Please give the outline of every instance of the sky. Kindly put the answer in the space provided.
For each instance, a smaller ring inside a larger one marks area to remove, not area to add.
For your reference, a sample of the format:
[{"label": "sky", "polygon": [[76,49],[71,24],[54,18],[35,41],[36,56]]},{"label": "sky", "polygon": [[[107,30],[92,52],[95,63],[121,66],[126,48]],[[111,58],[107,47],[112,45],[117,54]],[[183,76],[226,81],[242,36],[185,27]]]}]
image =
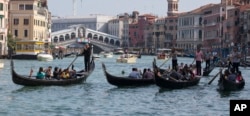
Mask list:
[{"label": "sky", "polygon": [[[137,11],[141,14],[148,14],[148,13],[156,15],[160,17],[163,16],[161,17],[167,16],[167,0],[75,0],[76,2],[76,16],[88,16],[91,14],[100,14],[104,15],[115,16],[119,14],[124,14],[125,12],[131,14],[132,14],[132,11]],[[52,14],[53,16],[68,17],[73,16],[73,0],[48,0],[48,4],[49,10]],[[220,3],[221,0],[179,0],[179,12],[187,12],[197,8],[204,5],[211,3]]]}]

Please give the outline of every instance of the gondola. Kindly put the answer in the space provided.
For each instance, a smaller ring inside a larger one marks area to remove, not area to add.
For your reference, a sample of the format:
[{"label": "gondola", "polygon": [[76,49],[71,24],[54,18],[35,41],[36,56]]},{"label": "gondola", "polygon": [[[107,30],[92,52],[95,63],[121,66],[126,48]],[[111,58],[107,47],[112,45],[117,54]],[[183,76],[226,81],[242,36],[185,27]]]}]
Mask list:
[{"label": "gondola", "polygon": [[26,76],[17,74],[17,73],[14,69],[14,64],[12,58],[11,61],[11,68],[12,80],[15,84],[27,86],[48,86],[55,85],[59,86],[75,84],[81,83],[85,81],[93,71],[95,68],[95,63],[93,59],[93,57],[90,64],[90,70],[87,72],[82,71],[84,70],[79,71],[78,70],[76,74],[77,76],[76,78],[64,79],[57,80],[57,79],[52,80],[40,79],[36,79],[36,77],[34,76],[29,77],[28,75]]},{"label": "gondola", "polygon": [[154,79],[146,79],[144,78],[140,79],[130,78],[127,76],[115,76],[107,72],[106,67],[104,63],[102,63],[102,67],[107,80],[109,84],[119,87],[130,86],[143,86],[147,85],[154,84]]},{"label": "gondola", "polygon": [[223,91],[234,91],[243,89],[245,85],[245,81],[243,77],[243,80],[242,80],[238,83],[231,81],[227,79],[226,80],[224,76],[221,72],[220,74],[220,79],[218,81],[218,86],[219,86],[218,90]]},{"label": "gondola", "polygon": [[188,80],[178,80],[174,78],[169,75],[160,75],[162,74],[158,67],[157,67],[155,63],[153,63],[154,67],[153,65],[155,73],[155,81],[156,85],[160,87],[161,88],[174,89],[178,89],[185,88],[190,86],[194,86],[198,84],[200,80],[200,77],[199,76],[195,76],[194,79]]}]

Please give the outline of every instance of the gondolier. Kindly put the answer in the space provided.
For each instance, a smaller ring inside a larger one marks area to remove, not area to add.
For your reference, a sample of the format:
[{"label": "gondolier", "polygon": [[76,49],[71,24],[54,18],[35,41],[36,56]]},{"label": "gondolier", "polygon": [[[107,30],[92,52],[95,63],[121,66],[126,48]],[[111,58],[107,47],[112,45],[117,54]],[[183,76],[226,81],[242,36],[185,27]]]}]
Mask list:
[{"label": "gondolier", "polygon": [[84,57],[85,71],[89,71],[90,67],[90,63],[91,51],[91,46],[90,48],[89,44],[86,44],[84,47],[83,53],[81,53],[85,56]]},{"label": "gondolier", "polygon": [[200,48],[200,45],[199,47],[198,45],[197,50],[195,53],[195,57],[194,57],[196,62],[196,66],[197,72],[196,70],[197,74],[197,75],[201,76],[201,64],[203,60],[203,54]]},{"label": "gondolier", "polygon": [[176,48],[173,48],[170,55],[172,58],[172,70],[173,68],[176,72],[178,70],[178,66],[177,57],[177,53],[175,49]]},{"label": "gondolier", "polygon": [[231,54],[231,59],[232,57],[231,61],[232,59],[233,68],[238,74],[239,70],[239,66],[241,57],[241,53],[237,51],[239,50],[237,48],[236,45],[233,49],[232,53]]}]

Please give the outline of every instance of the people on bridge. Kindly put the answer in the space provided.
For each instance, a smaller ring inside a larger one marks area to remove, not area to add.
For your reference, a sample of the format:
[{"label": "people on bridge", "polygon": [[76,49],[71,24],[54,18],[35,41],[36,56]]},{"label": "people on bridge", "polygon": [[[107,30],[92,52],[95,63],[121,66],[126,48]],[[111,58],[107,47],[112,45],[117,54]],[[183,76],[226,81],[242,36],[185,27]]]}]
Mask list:
[{"label": "people on bridge", "polygon": [[91,46],[90,48],[89,44],[86,44],[84,47],[82,54],[84,55],[84,61],[85,67],[85,71],[88,72],[90,68],[90,64],[91,50]]}]

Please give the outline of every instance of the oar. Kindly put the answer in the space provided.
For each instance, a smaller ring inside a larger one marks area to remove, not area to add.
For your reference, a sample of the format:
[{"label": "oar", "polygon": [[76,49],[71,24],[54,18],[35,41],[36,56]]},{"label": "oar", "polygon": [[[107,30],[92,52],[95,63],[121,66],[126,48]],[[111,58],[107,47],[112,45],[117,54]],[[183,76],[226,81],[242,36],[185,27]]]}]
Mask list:
[{"label": "oar", "polygon": [[31,78],[33,71],[33,70],[32,66],[30,72],[29,77]]},{"label": "oar", "polygon": [[192,66],[194,64],[195,60],[195,58],[191,64]]},{"label": "oar", "polygon": [[163,66],[169,59],[172,59],[170,58],[169,58],[163,62],[159,67],[159,68]]},{"label": "oar", "polygon": [[222,70],[222,69],[212,78],[213,79],[209,81],[208,84],[210,85],[214,80],[220,73]]},{"label": "oar", "polygon": [[73,60],[67,68],[68,70],[70,67],[78,57],[78,56],[77,54],[74,60]]}]

